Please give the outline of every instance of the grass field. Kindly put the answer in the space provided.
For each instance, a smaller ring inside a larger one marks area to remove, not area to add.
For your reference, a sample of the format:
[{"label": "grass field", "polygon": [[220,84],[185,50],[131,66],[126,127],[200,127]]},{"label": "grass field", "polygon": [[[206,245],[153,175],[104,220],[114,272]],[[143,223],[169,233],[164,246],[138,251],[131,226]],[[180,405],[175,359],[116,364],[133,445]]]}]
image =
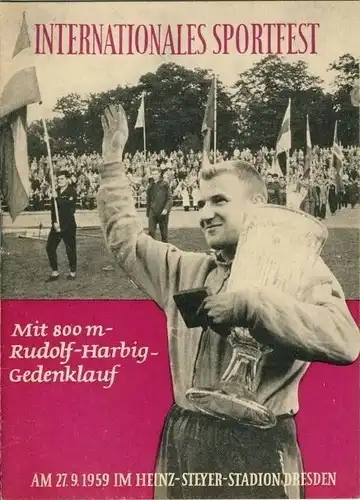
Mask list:
[{"label": "grass field", "polygon": [[[49,270],[45,248],[45,242],[33,239],[19,238],[13,235],[6,235],[4,243],[4,252],[2,266],[2,298],[77,298],[81,299],[96,298],[100,299],[133,298],[144,298],[145,296],[116,264],[112,256],[106,249],[100,229],[78,230],[78,271],[76,281],[69,282],[64,278],[67,271],[67,262],[64,247],[61,242],[58,250],[60,278],[57,282],[45,283]],[[323,251],[323,258],[340,282],[347,298],[359,298],[359,233],[356,229],[340,228],[329,229],[329,237]],[[200,229],[191,228],[171,229],[169,235],[169,241],[184,250],[201,251],[207,248]],[[109,265],[111,270],[103,270]]]}]

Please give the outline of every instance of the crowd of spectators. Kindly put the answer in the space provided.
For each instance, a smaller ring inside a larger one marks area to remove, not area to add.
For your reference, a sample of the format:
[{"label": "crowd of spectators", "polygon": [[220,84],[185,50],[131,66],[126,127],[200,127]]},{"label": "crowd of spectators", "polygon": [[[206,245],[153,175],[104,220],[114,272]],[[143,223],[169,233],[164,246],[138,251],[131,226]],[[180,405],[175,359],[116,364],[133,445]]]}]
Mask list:
[{"label": "crowd of spectators", "polygon": [[[303,185],[308,191],[303,209],[317,216],[316,204],[324,205],[324,199],[332,214],[342,206],[359,202],[360,180],[360,147],[342,148],[343,158],[340,185],[333,166],[332,148],[320,148],[316,146],[312,148],[311,174],[309,179],[302,180],[306,161],[304,152],[300,150],[293,151],[289,158],[289,176],[282,178],[282,173],[275,160],[275,151],[264,147],[254,153],[248,149],[217,152],[216,161],[231,159],[240,159],[250,162],[264,178],[269,186],[269,182],[279,183],[280,191],[284,189],[286,182]],[[174,196],[174,205],[183,206],[184,210],[197,209],[198,191],[198,173],[202,163],[202,152],[190,151],[186,153],[179,149],[168,154],[164,151],[157,153],[147,152],[146,159],[143,152],[137,152],[133,155],[126,153],[124,157],[124,163],[138,209],[146,206],[146,192],[154,170],[159,170],[170,186]],[[55,172],[64,169],[70,171],[72,184],[76,187],[78,208],[91,210],[96,208],[96,195],[99,185],[99,166],[102,160],[100,155],[95,152],[91,154],[75,155],[55,155],[52,160]],[[43,157],[38,160],[34,159],[30,161],[31,198],[28,210],[43,210],[49,208],[51,192],[47,158]],[[214,155],[211,151],[208,159],[212,162]]]}]

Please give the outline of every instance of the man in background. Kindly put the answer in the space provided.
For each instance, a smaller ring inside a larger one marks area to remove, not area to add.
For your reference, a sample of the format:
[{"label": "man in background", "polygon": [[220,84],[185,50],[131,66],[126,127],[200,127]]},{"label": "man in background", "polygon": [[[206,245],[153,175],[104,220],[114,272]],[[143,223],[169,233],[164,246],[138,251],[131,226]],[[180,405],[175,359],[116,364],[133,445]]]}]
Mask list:
[{"label": "man in background", "polygon": [[269,172],[266,177],[266,187],[268,195],[268,203],[273,204],[280,205],[280,194],[279,183],[274,181],[273,175]]},{"label": "man in background", "polygon": [[149,226],[149,235],[155,239],[157,224],[159,226],[162,242],[168,242],[168,233],[169,215],[172,207],[173,201],[171,190],[169,184],[163,180],[162,173],[158,170],[154,170],[151,175],[153,179],[147,190],[147,206],[146,210]]},{"label": "man in background", "polygon": [[353,210],[358,200],[358,188],[355,177],[354,179],[350,179],[349,185],[348,186],[348,190],[349,202],[351,206],[351,207]]},{"label": "man in background", "polygon": [[[58,187],[56,193],[56,199],[52,198],[51,213],[51,229],[48,237],[46,249],[50,265],[52,271],[50,277],[46,280],[49,282],[56,281],[59,277],[57,255],[57,248],[61,240],[65,242],[65,247],[69,265],[69,273],[66,279],[74,280],[76,276],[77,259],[76,244],[76,223],[75,219],[76,201],[76,191],[70,183],[70,172],[63,170],[57,174],[57,181]],[[57,212],[55,209],[55,202],[57,206]]]},{"label": "man in background", "polygon": [[314,182],[307,177],[302,180],[302,186],[307,190],[306,195],[300,206],[301,209],[305,212],[315,217],[315,211],[317,195],[316,189],[314,183],[312,183]]},{"label": "man in background", "polygon": [[318,177],[315,184],[317,195],[317,205],[316,216],[320,219],[322,220],[326,218],[326,207],[328,196],[328,189],[326,183],[324,179],[320,177]]},{"label": "man in background", "polygon": [[286,206],[287,199],[286,190],[286,181],[284,177],[282,175],[279,179],[279,198],[280,202],[279,204],[283,206]]},{"label": "man in background", "polygon": [[328,199],[330,211],[333,216],[336,213],[338,205],[338,196],[337,189],[335,183],[333,179],[331,179],[329,183],[328,195]]}]

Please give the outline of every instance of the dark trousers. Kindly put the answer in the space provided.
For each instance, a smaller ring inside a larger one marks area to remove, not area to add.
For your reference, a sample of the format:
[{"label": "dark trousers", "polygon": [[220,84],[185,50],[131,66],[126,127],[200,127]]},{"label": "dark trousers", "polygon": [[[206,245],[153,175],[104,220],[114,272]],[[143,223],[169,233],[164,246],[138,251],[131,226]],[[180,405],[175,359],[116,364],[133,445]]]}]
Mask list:
[{"label": "dark trousers", "polygon": [[320,206],[320,210],[319,215],[321,219],[325,219],[326,217],[326,204],[321,204]]},{"label": "dark trousers", "polygon": [[315,217],[318,217],[322,219],[325,219],[326,215],[326,205],[324,204],[320,204],[322,205],[316,205],[315,208]]},{"label": "dark trousers", "polygon": [[65,244],[66,253],[68,258],[69,266],[71,272],[76,272],[77,261],[76,244],[76,228],[74,225],[73,227],[69,227],[62,231],[58,232],[53,228],[51,228],[48,238],[46,248],[47,253],[51,269],[54,271],[58,270],[57,252],[57,248],[61,240],[63,240]]},{"label": "dark trousers", "polygon": [[343,205],[343,194],[341,193],[338,194],[337,207],[339,209],[341,209]]},{"label": "dark trousers", "polygon": [[[262,429],[243,425],[231,420],[223,420],[174,406],[169,413],[163,432],[158,458],[156,472],[174,474],[178,479],[174,485],[156,486],[155,499],[230,499],[304,498],[303,488],[294,482],[290,485],[274,482],[270,484],[240,485],[236,477],[240,479],[246,474],[248,478],[251,473],[255,473],[257,477],[267,473],[273,474],[280,478],[286,473],[303,473],[301,456],[297,443],[295,423],[293,417],[279,418],[274,428]],[[194,485],[184,484],[183,480],[187,473],[197,473],[218,472],[225,479],[219,485]]]},{"label": "dark trousers", "polygon": [[149,235],[155,239],[157,225],[159,225],[160,232],[161,236],[161,240],[164,242],[168,242],[168,230],[169,216],[169,212],[165,215],[158,215],[150,211],[148,218],[149,226]]},{"label": "dark trousers", "polygon": [[336,195],[331,195],[333,196],[329,197],[329,205],[331,213],[334,214],[336,212],[338,203]]}]

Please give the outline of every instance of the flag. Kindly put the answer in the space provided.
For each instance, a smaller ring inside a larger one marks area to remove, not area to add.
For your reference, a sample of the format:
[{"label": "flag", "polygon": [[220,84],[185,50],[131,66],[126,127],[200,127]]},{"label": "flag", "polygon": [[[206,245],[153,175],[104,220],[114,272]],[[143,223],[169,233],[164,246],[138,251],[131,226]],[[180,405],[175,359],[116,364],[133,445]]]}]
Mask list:
[{"label": "flag", "polygon": [[337,120],[335,123],[334,135],[332,152],[333,154],[333,165],[336,171],[340,172],[342,165],[343,157],[342,153],[338,139],[337,128]]},{"label": "flag", "polygon": [[2,73],[10,76],[5,82],[0,83],[0,119],[25,106],[41,101],[39,86],[35,67],[33,64],[33,55],[31,51],[31,45],[25,15],[23,14],[20,30],[17,38],[12,56],[9,61],[4,61]]},{"label": "flag", "polygon": [[276,174],[280,177],[284,176],[281,168],[279,164],[278,158],[276,154],[275,153],[272,160],[271,173],[272,174]]},{"label": "flag", "polygon": [[342,191],[343,189],[343,182],[341,176],[342,165],[343,161],[343,157],[340,145],[338,140],[337,127],[337,121],[335,122],[334,135],[332,151],[332,164],[335,171],[335,181],[337,192]]},{"label": "flag", "polygon": [[144,97],[144,93],[143,91],[141,98],[141,102],[138,111],[136,123],[134,128],[144,128],[145,126],[145,112]]},{"label": "flag", "polygon": [[27,124],[27,105],[41,101],[39,86],[31,50],[31,45],[25,15],[23,14],[20,30],[16,40],[12,56],[4,65],[3,74],[9,75],[8,79],[0,84],[0,170],[2,193],[13,221],[27,205],[30,190],[29,169],[27,151],[27,138],[26,134]]},{"label": "flag", "polygon": [[1,176],[2,194],[7,205],[13,222],[21,211],[27,206],[29,197],[30,187],[27,148],[26,125],[26,107],[22,107],[16,114],[12,120],[0,128],[0,166]]},{"label": "flag", "polygon": [[291,138],[290,117],[291,103],[291,99],[289,99],[288,106],[285,113],[279,133],[277,139],[276,150],[279,155],[281,152],[289,151],[291,148]]},{"label": "flag", "polygon": [[303,176],[305,178],[311,178],[312,176],[312,145],[310,132],[309,119],[308,115],[307,114],[306,123],[306,149],[305,160]]},{"label": "flag", "polygon": [[357,81],[354,86],[350,94],[351,98],[351,102],[353,106],[360,106],[360,85],[359,81]]},{"label": "flag", "polygon": [[291,103],[291,99],[289,99],[288,105],[284,115],[279,133],[277,138],[276,147],[276,156],[281,170],[283,175],[286,175],[287,171],[287,156],[291,147],[291,134],[290,117]]},{"label": "flag", "polygon": [[211,131],[214,130],[215,110],[215,77],[213,77],[208,97],[204,115],[201,131],[203,135],[204,140],[203,147],[204,152],[208,158],[211,144]]}]

